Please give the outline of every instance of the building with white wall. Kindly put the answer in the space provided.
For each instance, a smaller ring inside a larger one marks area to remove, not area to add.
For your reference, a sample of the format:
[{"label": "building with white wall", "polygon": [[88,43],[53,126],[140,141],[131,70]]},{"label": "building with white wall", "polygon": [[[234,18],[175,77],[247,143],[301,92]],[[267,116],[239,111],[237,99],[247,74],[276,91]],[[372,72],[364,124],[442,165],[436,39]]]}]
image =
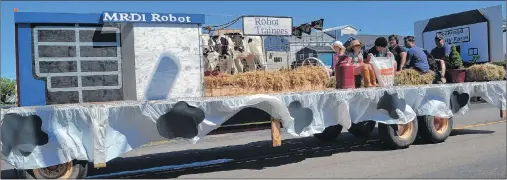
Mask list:
[{"label": "building with white wall", "polygon": [[492,62],[503,61],[505,58],[505,38],[502,27],[505,23],[502,13],[502,5],[472,10],[428,19],[415,22],[414,27],[414,35],[417,40],[415,44],[426,49],[431,49],[435,47],[434,37],[438,34],[444,35],[447,43],[456,45],[460,52],[462,58],[464,62],[469,62],[477,55],[481,56],[477,62]]}]

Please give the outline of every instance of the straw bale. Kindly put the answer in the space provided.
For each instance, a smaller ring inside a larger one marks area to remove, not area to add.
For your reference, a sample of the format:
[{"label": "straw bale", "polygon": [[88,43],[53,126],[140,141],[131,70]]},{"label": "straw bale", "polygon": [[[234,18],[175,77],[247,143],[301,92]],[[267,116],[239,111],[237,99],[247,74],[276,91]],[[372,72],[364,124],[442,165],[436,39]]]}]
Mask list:
[{"label": "straw bale", "polygon": [[432,71],[431,70],[427,73],[423,74],[421,74],[417,71],[412,69],[407,69],[396,73],[395,76],[395,80],[394,85],[400,86],[401,85],[415,85],[432,84],[435,79],[436,74]]},{"label": "straw bale", "polygon": [[486,64],[477,64],[470,66],[472,67],[467,68],[466,77],[466,81],[471,82],[481,82],[488,81],[503,80],[505,77],[505,71],[504,67],[489,63],[484,63]]},{"label": "straw bale", "polygon": [[231,75],[223,73],[216,76],[205,76],[204,81],[206,96],[228,96],[252,94],[264,94],[286,92],[311,91],[316,90],[322,90],[326,89],[330,78],[325,70],[321,67],[300,67],[293,70],[283,69],[279,71],[255,71],[242,73]]}]

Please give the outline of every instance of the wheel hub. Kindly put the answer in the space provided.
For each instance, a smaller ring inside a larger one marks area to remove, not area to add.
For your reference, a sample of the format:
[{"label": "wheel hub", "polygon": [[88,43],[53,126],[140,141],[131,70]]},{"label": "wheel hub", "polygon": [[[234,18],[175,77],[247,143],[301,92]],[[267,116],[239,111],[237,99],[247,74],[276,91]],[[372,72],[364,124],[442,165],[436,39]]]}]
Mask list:
[{"label": "wheel hub", "polygon": [[45,179],[52,179],[65,178],[69,178],[66,176],[70,175],[70,174],[72,170],[72,163],[70,162],[68,163],[51,166],[46,168],[34,169],[33,172],[41,176]]},{"label": "wheel hub", "polygon": [[447,129],[449,125],[449,123],[448,118],[434,117],[433,123],[436,131],[441,134],[445,132]]},{"label": "wheel hub", "polygon": [[412,123],[408,123],[406,124],[400,124],[398,125],[397,130],[396,132],[399,137],[405,139],[410,137],[412,133],[413,128]]}]

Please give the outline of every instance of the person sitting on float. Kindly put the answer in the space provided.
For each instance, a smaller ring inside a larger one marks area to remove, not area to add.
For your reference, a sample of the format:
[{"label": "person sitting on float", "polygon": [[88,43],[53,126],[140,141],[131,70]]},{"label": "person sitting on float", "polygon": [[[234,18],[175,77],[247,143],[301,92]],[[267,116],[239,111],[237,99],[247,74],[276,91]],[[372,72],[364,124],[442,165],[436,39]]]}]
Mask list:
[{"label": "person sitting on float", "polygon": [[447,44],[444,42],[444,38],[442,35],[438,34],[435,38],[436,47],[432,49],[430,54],[434,59],[435,60],[437,65],[438,65],[437,69],[431,69],[435,71],[436,71],[438,75],[440,78],[440,82],[442,83],[446,83],[445,75],[446,67],[446,61],[447,63],[451,52],[451,47]]},{"label": "person sitting on float", "polygon": [[335,67],[338,63],[341,57],[343,57],[345,53],[346,48],[344,46],[342,42],[337,40],[338,41],[334,41],[331,45],[332,50],[333,49],[335,53],[333,57],[331,68],[332,72],[332,75],[334,75],[335,71]]},{"label": "person sitting on float", "polygon": [[403,68],[406,62],[406,56],[407,54],[405,48],[400,46],[398,36],[394,34],[393,34],[388,37],[389,41],[389,45],[388,50],[394,55],[397,65],[397,70],[395,71],[399,71],[403,70]]},{"label": "person sitting on float", "polygon": [[372,87],[377,86],[376,79],[375,71],[373,69],[372,65],[363,61],[363,53],[361,49],[364,45],[358,40],[357,39],[352,41],[347,49],[346,48],[345,56],[351,57],[352,58],[352,62],[354,66],[354,74],[355,76],[359,75],[362,76],[364,85],[366,87]]},{"label": "person sitting on float", "polygon": [[415,45],[415,38],[412,36],[405,36],[404,41],[405,47],[409,48],[409,49],[407,53],[407,61],[405,65],[404,69],[414,69],[418,71],[422,74],[426,73],[429,71],[429,67],[428,60],[426,54],[423,50],[423,49]]},{"label": "person sitting on float", "polygon": [[[379,37],[375,40],[374,44],[375,45],[363,54],[363,58],[367,60],[365,62],[369,63],[370,61],[368,55],[371,54],[375,57],[387,57],[389,54],[394,56],[388,49],[387,47],[388,43],[387,39],[383,37]],[[397,64],[395,60],[394,63],[393,68],[394,66],[393,73],[397,72],[396,71]]]},{"label": "person sitting on float", "polygon": [[373,47],[372,47],[367,51],[363,54],[365,60],[367,58],[368,54],[372,54],[375,57],[387,57],[388,52],[389,52],[387,48],[388,44],[388,42],[386,38],[382,37],[379,37],[375,40],[374,45]]}]

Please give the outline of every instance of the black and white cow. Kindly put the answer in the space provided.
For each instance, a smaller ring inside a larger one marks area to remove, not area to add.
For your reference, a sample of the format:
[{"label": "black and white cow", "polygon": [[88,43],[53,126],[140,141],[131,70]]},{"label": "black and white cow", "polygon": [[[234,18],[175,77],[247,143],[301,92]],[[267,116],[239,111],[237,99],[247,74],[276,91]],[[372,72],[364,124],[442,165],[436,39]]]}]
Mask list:
[{"label": "black and white cow", "polygon": [[228,33],[220,36],[216,35],[214,36],[204,35],[202,39],[204,47],[203,52],[205,64],[207,70],[214,70],[216,66],[219,66],[220,71],[230,73],[243,72],[244,70],[241,61],[245,58],[250,70],[256,70],[259,64],[264,71],[266,68],[266,62],[264,56],[262,45],[262,40],[260,36],[244,36],[239,33]]},{"label": "black and white cow", "polygon": [[[218,67],[221,72],[224,72],[226,68],[225,62],[226,56],[230,56],[232,55],[228,55],[228,51],[226,47],[222,48],[222,44],[227,44],[225,37],[213,36],[206,35],[208,34],[202,36],[203,55],[204,59],[205,69],[207,71],[214,71]],[[222,42],[220,42],[220,39],[222,39]]]},{"label": "black and white cow", "polygon": [[[260,36],[245,36],[240,33],[228,33],[224,35],[229,37],[232,41],[234,45],[233,46],[233,53],[234,57],[233,62],[241,62],[241,60],[245,59],[250,70],[257,70],[258,65],[260,65],[262,70],[266,70],[267,64],[264,55],[262,39]],[[242,67],[237,67],[242,73]]]}]

